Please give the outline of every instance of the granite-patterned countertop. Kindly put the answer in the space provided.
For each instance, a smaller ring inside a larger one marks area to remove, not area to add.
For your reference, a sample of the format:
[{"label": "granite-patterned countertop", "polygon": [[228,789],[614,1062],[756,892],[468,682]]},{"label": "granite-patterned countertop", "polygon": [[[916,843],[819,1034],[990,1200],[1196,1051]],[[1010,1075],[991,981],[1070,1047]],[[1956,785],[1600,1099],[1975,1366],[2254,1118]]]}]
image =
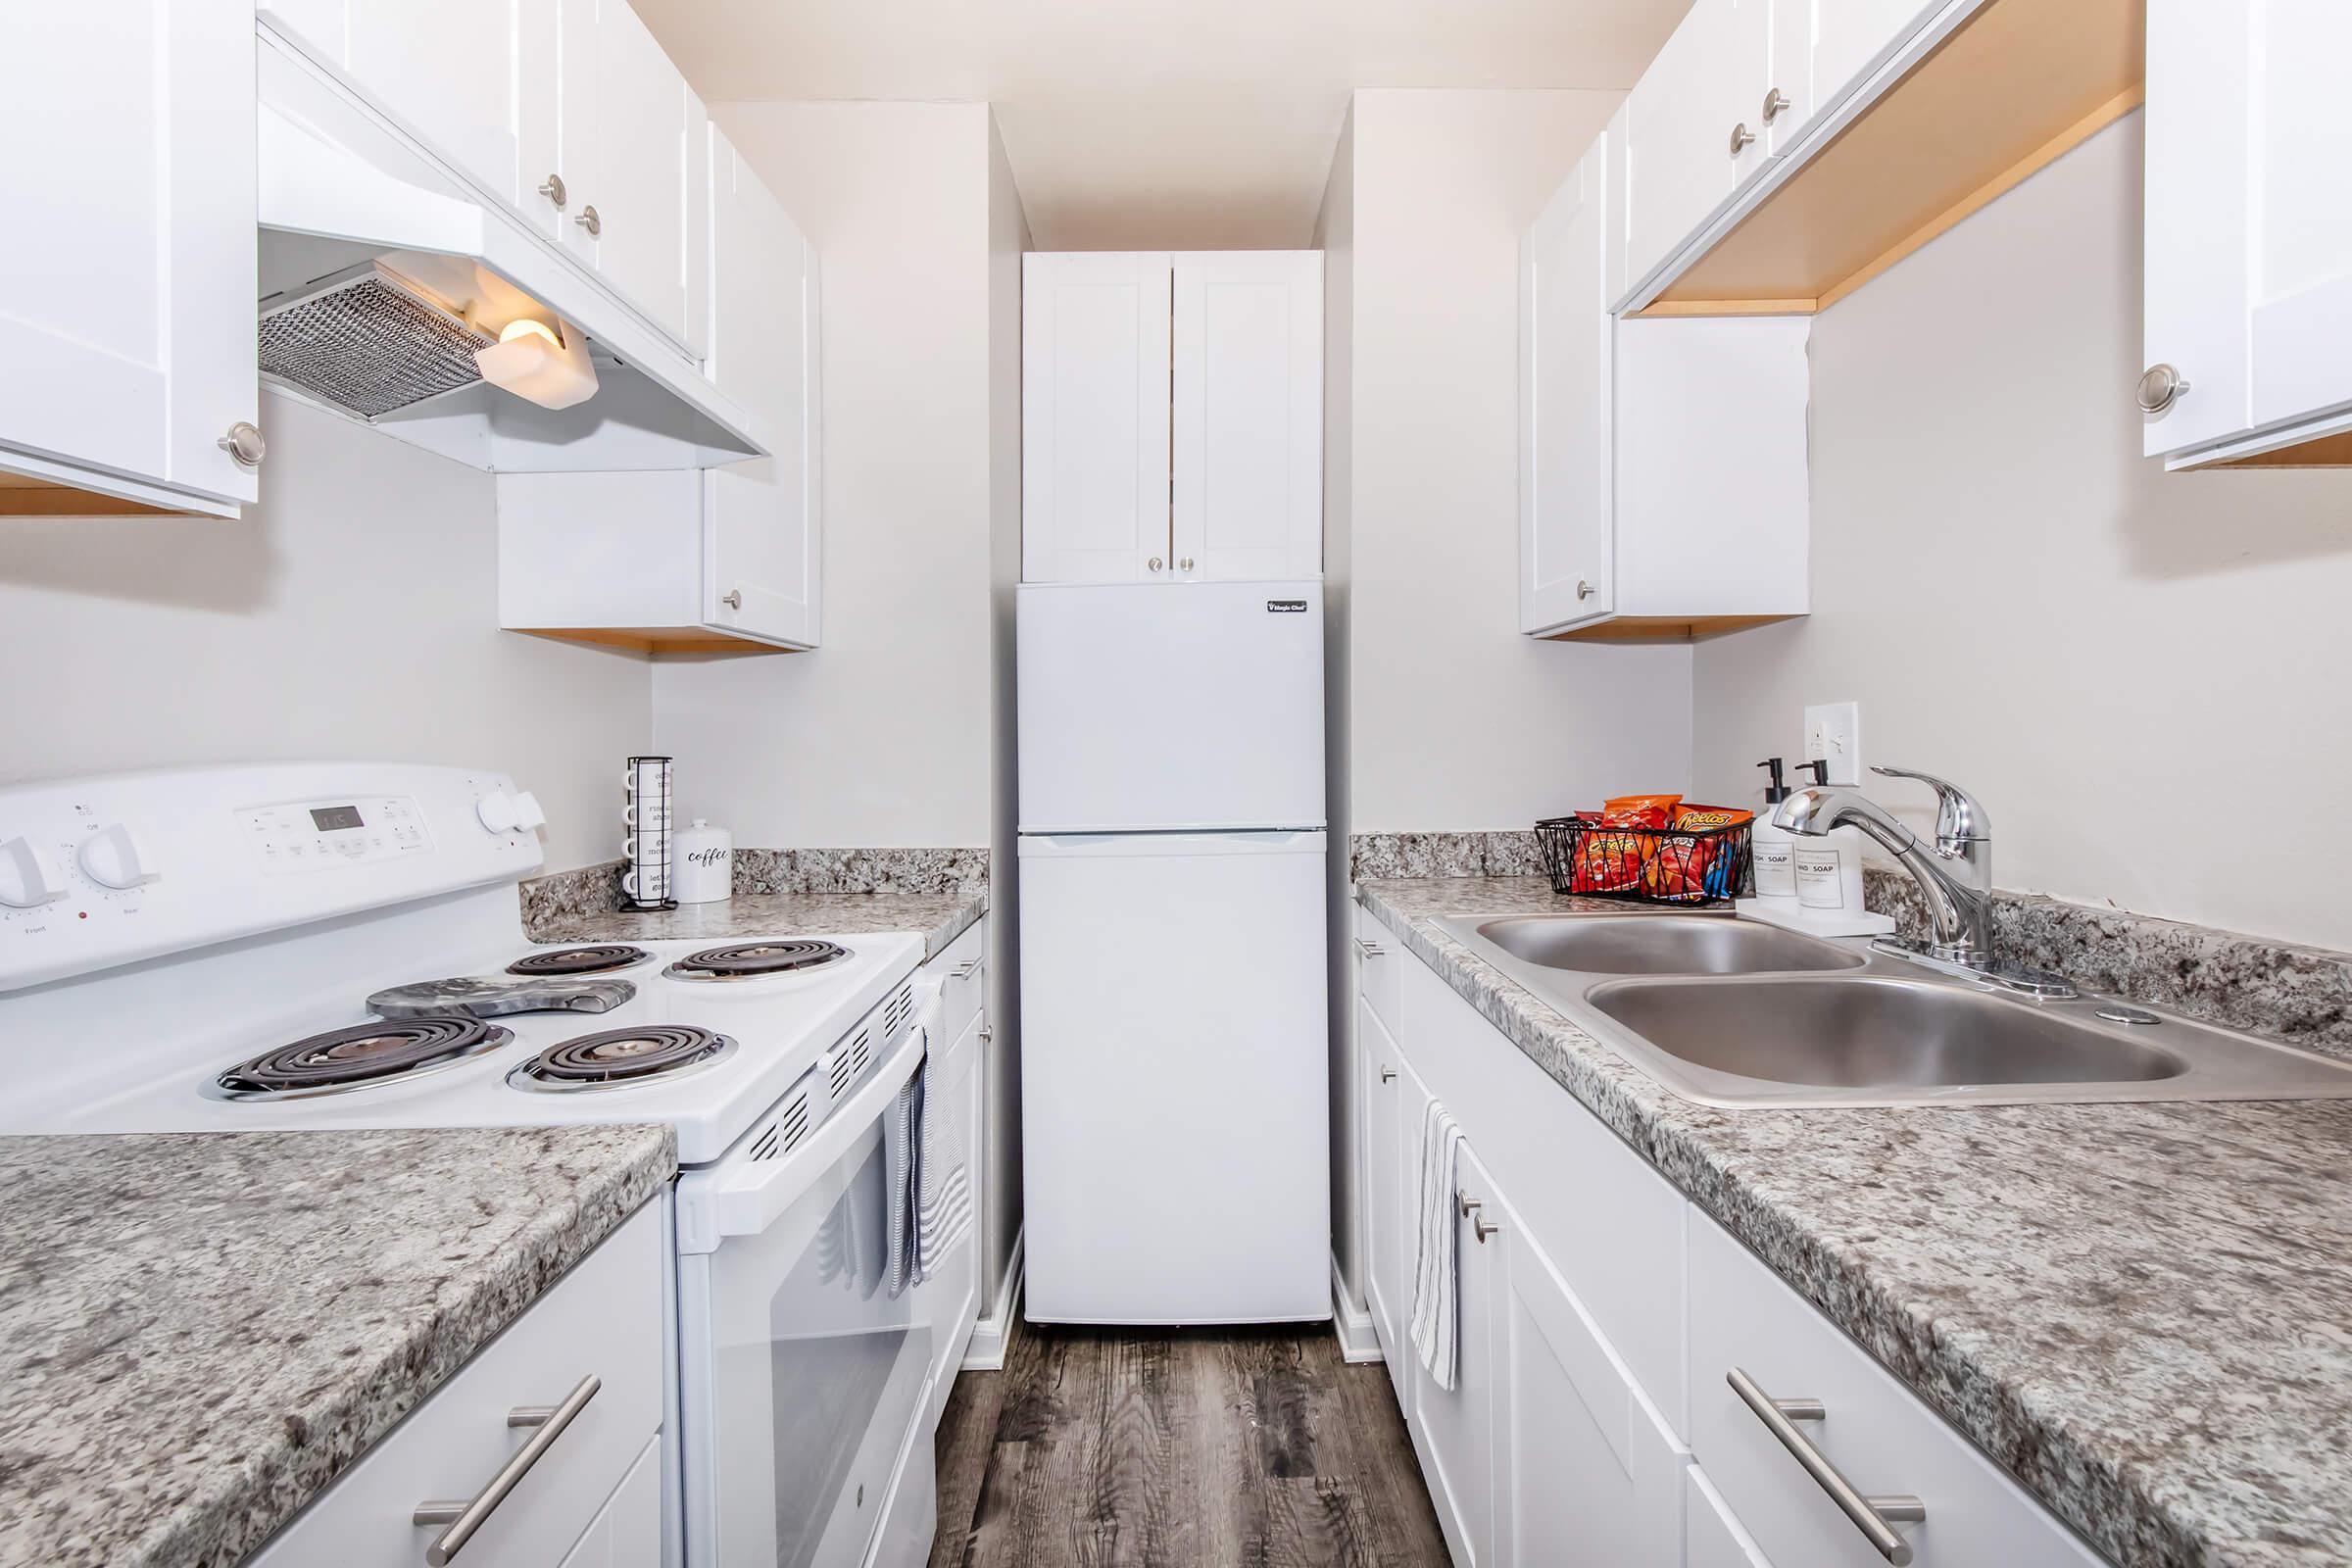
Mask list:
[{"label": "granite-patterned countertop", "polygon": [[0,1150],[0,1565],[221,1568],[253,1550],[661,1188],[676,1168],[674,1135],[666,1125],[514,1130],[4,1137]]},{"label": "granite-patterned countertop", "polygon": [[526,922],[526,936],[534,942],[634,942],[676,939],[716,941],[746,938],[915,932],[925,936],[924,960],[936,956],[987,910],[986,889],[974,887],[951,893],[802,893],[737,894],[725,902],[684,906],[668,911],[568,910]]},{"label": "granite-patterned countertop", "polygon": [[2352,1562],[2352,1102],[1725,1110],[1681,1100],[1430,923],[1430,916],[1570,910],[1592,905],[1555,896],[1542,877],[1364,881],[1362,903],[1572,1095],[2102,1551],[2125,1565],[2299,1565]]}]

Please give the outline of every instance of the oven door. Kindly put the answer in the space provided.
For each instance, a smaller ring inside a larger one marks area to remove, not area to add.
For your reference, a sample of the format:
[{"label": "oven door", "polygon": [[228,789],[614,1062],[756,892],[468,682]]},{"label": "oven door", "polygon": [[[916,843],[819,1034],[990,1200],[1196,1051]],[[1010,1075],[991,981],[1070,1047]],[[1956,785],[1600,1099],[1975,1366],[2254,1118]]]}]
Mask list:
[{"label": "oven door", "polygon": [[801,1148],[768,1162],[728,1157],[679,1177],[680,1211],[719,1218],[680,1229],[683,1249],[695,1231],[716,1235],[715,1247],[680,1255],[681,1425],[687,1562],[695,1568],[776,1564],[799,1568],[853,1568],[862,1562],[925,1396],[934,1348],[930,1292],[912,1288],[892,1298],[886,1285],[886,1200],[890,1173],[881,1118],[924,1057],[926,1030],[918,1023]]}]

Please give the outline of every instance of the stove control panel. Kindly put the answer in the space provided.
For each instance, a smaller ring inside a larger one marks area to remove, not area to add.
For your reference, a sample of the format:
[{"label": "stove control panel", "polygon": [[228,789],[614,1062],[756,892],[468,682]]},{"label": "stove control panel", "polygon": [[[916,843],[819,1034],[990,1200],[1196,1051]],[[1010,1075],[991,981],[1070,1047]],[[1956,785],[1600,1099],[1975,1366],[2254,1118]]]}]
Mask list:
[{"label": "stove control panel", "polygon": [[391,796],[304,802],[280,806],[238,808],[231,814],[267,875],[304,874],[430,852],[433,844],[422,808],[412,796]]},{"label": "stove control panel", "polygon": [[[186,768],[0,788],[0,994],[183,951],[534,874],[543,864],[536,801],[496,771],[406,764],[337,762]],[[505,808],[486,813],[481,805],[495,799]]]}]

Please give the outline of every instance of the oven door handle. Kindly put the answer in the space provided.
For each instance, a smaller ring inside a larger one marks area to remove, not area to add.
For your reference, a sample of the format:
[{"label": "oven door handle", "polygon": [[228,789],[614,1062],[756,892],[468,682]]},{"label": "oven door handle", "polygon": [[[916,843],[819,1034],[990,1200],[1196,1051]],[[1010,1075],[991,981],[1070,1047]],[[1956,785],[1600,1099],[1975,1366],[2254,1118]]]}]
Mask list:
[{"label": "oven door handle", "polygon": [[925,1059],[929,1041],[939,1033],[944,1013],[937,985],[921,993],[913,1020],[898,1044],[885,1055],[870,1077],[825,1118],[813,1135],[785,1158],[757,1162],[721,1174],[691,1197],[681,1191],[681,1206],[691,1203],[701,1212],[679,1217],[680,1251],[711,1251],[724,1237],[761,1234],[880,1118]]}]

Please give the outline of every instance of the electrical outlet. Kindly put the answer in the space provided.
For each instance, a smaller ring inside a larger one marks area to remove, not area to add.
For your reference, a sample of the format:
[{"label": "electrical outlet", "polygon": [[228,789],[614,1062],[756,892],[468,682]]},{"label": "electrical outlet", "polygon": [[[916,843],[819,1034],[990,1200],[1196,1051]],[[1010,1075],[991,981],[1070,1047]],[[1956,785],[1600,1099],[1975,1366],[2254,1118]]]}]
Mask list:
[{"label": "electrical outlet", "polygon": [[1805,760],[1828,761],[1828,782],[1837,785],[1859,785],[1863,771],[1858,702],[1808,706],[1804,717]]}]

